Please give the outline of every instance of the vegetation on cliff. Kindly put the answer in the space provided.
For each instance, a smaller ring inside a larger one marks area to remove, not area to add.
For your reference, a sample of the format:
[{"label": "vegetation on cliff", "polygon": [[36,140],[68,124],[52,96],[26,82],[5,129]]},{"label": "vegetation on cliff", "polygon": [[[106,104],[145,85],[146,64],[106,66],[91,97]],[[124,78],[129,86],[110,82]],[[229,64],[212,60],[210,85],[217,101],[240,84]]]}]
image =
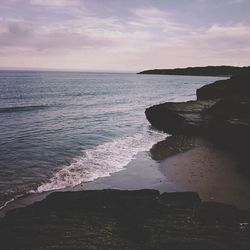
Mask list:
[{"label": "vegetation on cliff", "polygon": [[202,76],[226,76],[239,75],[243,74],[250,73],[250,67],[244,67],[224,66],[208,66],[206,67],[190,67],[186,68],[166,69],[157,69],[147,70],[137,73],[140,74],[151,74],[170,75],[181,75]]}]

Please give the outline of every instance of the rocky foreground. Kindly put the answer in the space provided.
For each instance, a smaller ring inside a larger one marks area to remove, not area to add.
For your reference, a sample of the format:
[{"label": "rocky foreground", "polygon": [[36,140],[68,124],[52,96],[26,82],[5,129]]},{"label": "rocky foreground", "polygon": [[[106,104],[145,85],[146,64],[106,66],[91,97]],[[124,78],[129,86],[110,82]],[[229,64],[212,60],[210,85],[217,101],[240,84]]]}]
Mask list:
[{"label": "rocky foreground", "polygon": [[210,249],[217,250],[250,249],[250,213],[239,210],[232,206],[209,202],[201,202],[197,193],[164,193],[160,195],[159,191],[151,190],[130,191],[105,190],[101,191],[89,191],[75,192],[53,193],[44,200],[22,209],[18,209],[10,212],[0,222],[0,243],[1,249],[117,249],[188,249],[196,250]]},{"label": "rocky foreground", "polygon": [[250,171],[248,167],[250,158],[249,154],[250,146],[250,74],[242,74],[244,75],[234,76],[226,80],[221,80],[203,87],[197,90],[197,100],[188,102],[174,103],[170,102],[153,106],[147,109],[145,113],[148,120],[153,126],[170,134],[198,135],[204,135],[215,142],[219,145],[231,150],[241,159],[244,170],[250,174]]}]

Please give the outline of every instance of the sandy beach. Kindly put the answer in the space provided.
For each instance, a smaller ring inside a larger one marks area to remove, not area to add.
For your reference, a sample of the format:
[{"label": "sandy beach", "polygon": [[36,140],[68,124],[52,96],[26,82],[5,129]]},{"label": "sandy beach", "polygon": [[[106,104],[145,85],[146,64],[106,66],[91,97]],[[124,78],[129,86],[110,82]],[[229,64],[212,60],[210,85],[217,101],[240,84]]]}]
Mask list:
[{"label": "sandy beach", "polygon": [[176,187],[177,191],[193,191],[198,192],[203,201],[215,201],[233,205],[243,209],[250,209],[250,195],[248,191],[250,188],[250,183],[248,178],[239,172],[238,166],[239,162],[232,156],[228,153],[213,147],[213,146],[204,140],[201,144],[183,153],[167,158],[160,163],[160,169],[165,174],[167,181]]}]

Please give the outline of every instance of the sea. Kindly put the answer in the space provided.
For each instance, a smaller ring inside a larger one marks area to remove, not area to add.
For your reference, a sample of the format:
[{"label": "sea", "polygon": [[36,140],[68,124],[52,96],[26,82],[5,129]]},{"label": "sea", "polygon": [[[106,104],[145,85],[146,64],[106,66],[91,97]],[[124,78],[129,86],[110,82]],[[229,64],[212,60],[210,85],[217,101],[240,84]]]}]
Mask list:
[{"label": "sea", "polygon": [[210,77],[184,76],[150,75],[143,75],[132,73],[104,73],[25,71],[0,71],[0,208],[5,206],[9,202],[28,193],[36,193],[73,187],[81,183],[93,181],[98,178],[108,176],[125,168],[140,152],[147,151],[156,143],[164,139],[167,135],[151,127],[144,114],[146,108],[159,103],[191,100],[196,98],[196,89],[206,84],[211,83],[222,78]]}]

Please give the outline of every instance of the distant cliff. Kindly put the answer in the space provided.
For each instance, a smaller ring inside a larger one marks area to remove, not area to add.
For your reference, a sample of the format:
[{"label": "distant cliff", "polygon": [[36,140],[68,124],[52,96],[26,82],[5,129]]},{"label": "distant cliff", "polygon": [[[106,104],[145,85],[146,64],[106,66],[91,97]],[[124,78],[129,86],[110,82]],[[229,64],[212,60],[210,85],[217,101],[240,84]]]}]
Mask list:
[{"label": "distant cliff", "polygon": [[159,69],[147,70],[137,73],[140,74],[151,74],[170,75],[181,75],[202,76],[229,76],[250,73],[250,67],[244,67],[224,66],[208,66],[206,67],[190,67],[186,68],[166,69]]}]

